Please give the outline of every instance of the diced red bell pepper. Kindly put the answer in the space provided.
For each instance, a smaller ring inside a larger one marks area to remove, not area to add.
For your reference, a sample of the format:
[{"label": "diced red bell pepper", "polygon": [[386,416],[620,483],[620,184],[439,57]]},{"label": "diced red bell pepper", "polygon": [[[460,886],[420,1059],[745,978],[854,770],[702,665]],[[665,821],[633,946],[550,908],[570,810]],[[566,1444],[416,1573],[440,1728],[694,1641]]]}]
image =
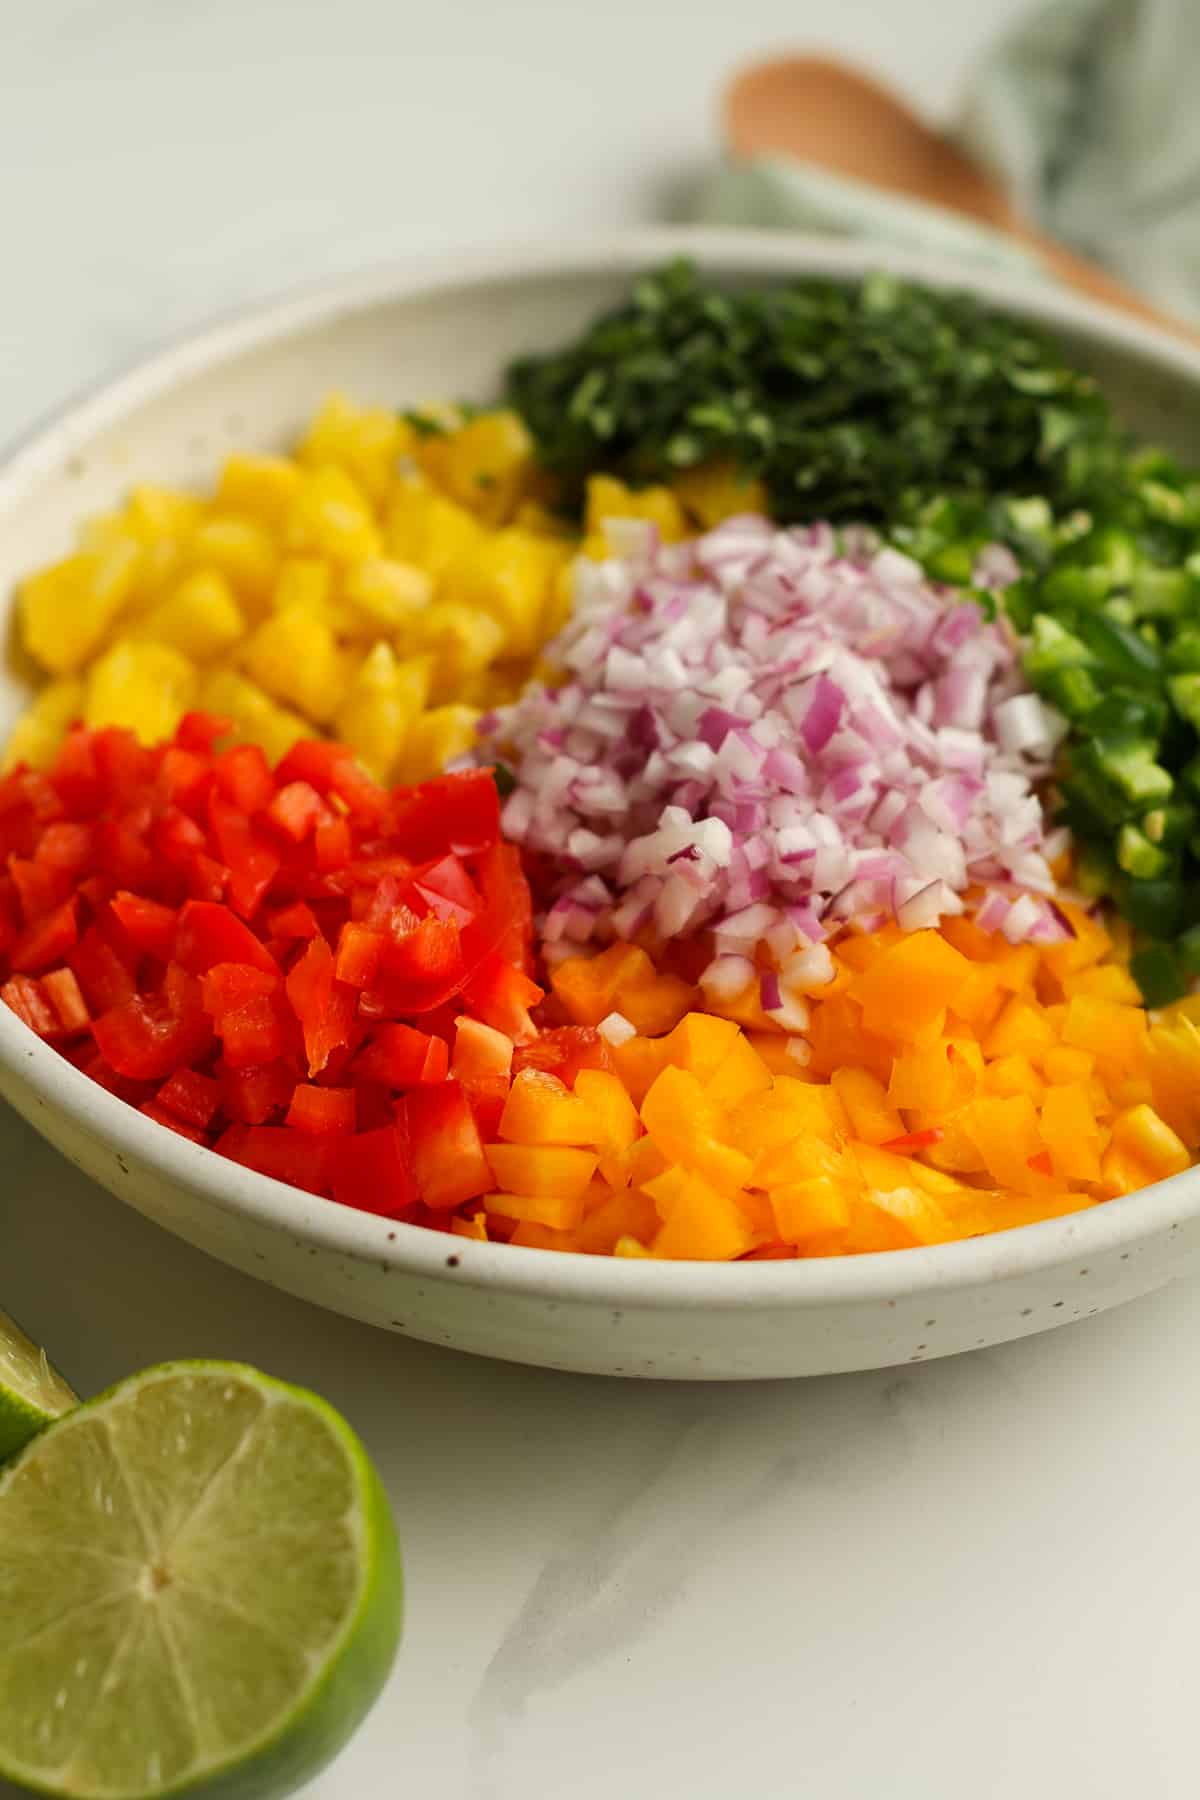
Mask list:
[{"label": "diced red bell pepper", "polygon": [[272,936],[281,940],[304,940],[321,935],[321,926],[311,907],[304,902],[298,901],[271,912],[267,921]]},{"label": "diced red bell pepper", "polygon": [[282,787],[295,780],[306,781],[322,795],[336,795],[354,817],[370,822],[381,821],[388,813],[389,793],[373,780],[344,745],[314,740],[303,740],[292,746],[277,766],[276,781]]},{"label": "diced red bell pepper", "polygon": [[498,840],[500,833],[499,795],[491,770],[483,769],[451,773],[409,789],[399,789],[393,794],[388,827],[408,855],[421,862],[444,854],[447,844],[459,855],[475,854]]},{"label": "diced red bell pepper", "polygon": [[251,1169],[275,1179],[317,1194],[327,1195],[330,1191],[330,1165],[333,1155],[342,1156],[341,1141],[299,1133],[283,1126],[249,1125],[238,1123],[227,1128],[213,1147],[221,1154]]},{"label": "diced red bell pepper", "polygon": [[543,990],[520,970],[498,953],[493,951],[474,972],[463,988],[463,997],[469,1011],[519,1044],[529,1043],[537,1037],[537,1029],[530,1017],[529,1008],[543,998]]},{"label": "diced red bell pepper", "polygon": [[409,1160],[422,1202],[434,1210],[452,1209],[465,1201],[488,1192],[495,1185],[474,1116],[464,1090],[455,1082],[447,1081],[437,1086],[413,1088],[402,1100],[397,1113],[406,1136]]},{"label": "diced red bell pepper", "polygon": [[283,1055],[288,1046],[287,1032],[277,1007],[270,997],[259,995],[247,999],[241,1006],[224,1011],[213,1020],[214,1027],[221,1040],[224,1059],[230,1066],[235,1068],[272,1062]]},{"label": "diced red bell pepper", "polygon": [[260,831],[256,830],[245,813],[235,804],[215,791],[209,795],[208,807],[209,821],[223,863],[229,871],[228,896],[234,910],[247,920],[255,914],[281,867],[281,857]]},{"label": "diced red bell pepper", "polygon": [[452,853],[414,872],[411,883],[435,917],[464,925],[483,911],[483,899],[461,859]]},{"label": "diced red bell pepper", "polygon": [[132,732],[116,727],[108,727],[93,733],[93,753],[97,775],[110,803],[127,805],[131,799],[154,784],[154,753],[140,743]]},{"label": "diced red bell pepper", "polygon": [[185,885],[188,898],[208,903],[219,904],[223,902],[228,881],[228,871],[225,866],[207,854],[198,853],[188,865],[185,874]]},{"label": "diced red bell pepper", "polygon": [[420,1197],[407,1159],[403,1132],[396,1124],[327,1141],[330,1147],[329,1163],[333,1198],[345,1205],[389,1218],[398,1218],[414,1209]]},{"label": "diced red bell pepper", "polygon": [[445,1081],[449,1065],[448,1047],[443,1040],[399,1023],[383,1023],[374,1028],[369,1042],[356,1053],[350,1071],[356,1078],[399,1089]]},{"label": "diced red bell pepper", "polygon": [[439,1005],[461,990],[468,971],[462,955],[459,927],[452,921],[441,920],[430,916],[398,937],[388,936],[381,951],[379,988],[392,1012],[419,1014]]},{"label": "diced red bell pepper", "polygon": [[34,861],[67,871],[74,877],[84,868],[93,862],[95,854],[95,831],[92,824],[67,820],[57,820],[45,827],[37,843],[34,854]]},{"label": "diced red bell pepper", "polygon": [[528,974],[532,968],[533,909],[531,890],[523,869],[519,850],[513,845],[497,842],[490,845],[475,858],[475,867],[484,904],[478,929],[491,937],[488,946]]},{"label": "diced red bell pepper", "polygon": [[44,1039],[56,1035],[59,1029],[58,1019],[36,979],[23,975],[13,975],[0,988],[0,998],[28,1028]]},{"label": "diced red bell pepper", "polygon": [[314,829],[326,812],[322,797],[308,781],[297,780],[280,787],[266,808],[266,818],[294,843],[301,843]]},{"label": "diced red bell pepper", "polygon": [[354,1089],[323,1087],[302,1083],[295,1086],[285,1123],[295,1130],[321,1136],[346,1136],[355,1131],[356,1105]]},{"label": "diced red bell pepper", "polygon": [[278,965],[251,929],[224,905],[203,901],[188,901],[181,910],[178,923],[176,957],[183,967],[199,975],[218,963],[244,963],[271,973],[278,973]]},{"label": "diced red bell pepper", "polygon": [[155,1097],[156,1104],[182,1122],[201,1132],[211,1124],[221,1106],[221,1090],[218,1082],[192,1069],[184,1068],[175,1071],[160,1088]]},{"label": "diced red bell pepper", "polygon": [[207,1146],[208,1140],[204,1131],[182,1119],[175,1113],[164,1107],[152,1098],[142,1103],[139,1109],[144,1115],[189,1141],[203,1146]]},{"label": "diced red bell pepper", "polygon": [[141,1081],[161,1081],[176,1068],[190,1063],[206,1046],[210,1036],[205,1014],[180,1016],[163,998],[134,994],[129,1000],[94,1019],[92,1029],[98,1049],[116,1073]]},{"label": "diced red bell pepper", "polygon": [[335,1052],[349,1047],[355,1039],[357,996],[355,990],[336,980],[332,953],[323,937],[310,940],[300,958],[288,974],[286,985],[288,998],[302,1029],[310,1077],[324,1071]]},{"label": "diced red bell pepper", "polygon": [[315,859],[318,869],[324,872],[342,870],[349,860],[354,846],[349,821],[340,815],[325,814],[315,825],[313,837]]},{"label": "diced red bell pepper", "polygon": [[933,1127],[901,1134],[880,1144],[879,1149],[901,1155],[912,1155],[922,1150],[930,1148],[940,1143],[946,1133],[942,1128]]},{"label": "diced red bell pepper", "polygon": [[480,1131],[485,1141],[494,1139],[510,1088],[514,1047],[511,1040],[502,1033],[478,1020],[463,1015],[456,1019],[451,1073],[468,1095]]},{"label": "diced red bell pepper", "polygon": [[42,992],[56,1015],[61,1032],[68,1036],[75,1036],[89,1029],[91,1017],[75,974],[70,968],[61,967],[50,971],[41,977]]},{"label": "diced red bell pepper", "polygon": [[178,871],[178,860],[165,855],[156,839],[153,849],[146,842],[138,820],[126,817],[102,819],[97,828],[97,857],[102,868],[119,887],[134,891],[144,891],[160,887],[164,873],[156,856],[172,871]]},{"label": "diced red bell pepper", "polygon": [[282,985],[282,976],[279,971],[269,972],[245,963],[219,963],[208,970],[201,978],[201,998],[205,1011],[214,1018],[239,1009],[252,1000],[276,994]]},{"label": "diced red bell pepper", "polygon": [[30,924],[62,905],[72,896],[75,886],[75,877],[70,870],[12,855],[8,863],[8,872],[15,888],[22,916],[26,924]]},{"label": "diced red bell pepper", "polygon": [[142,953],[150,955],[164,962],[171,960],[174,953],[178,916],[177,910],[150,899],[122,890],[113,896],[110,906],[132,946]]},{"label": "diced red bell pepper", "polygon": [[80,726],[71,729],[60,747],[50,774],[50,780],[61,802],[75,818],[95,816],[104,805],[104,793],[96,763],[93,734]]},{"label": "diced red bell pepper", "polygon": [[194,809],[202,805],[213,780],[210,761],[207,757],[187,748],[171,745],[164,750],[158,771],[158,787],[167,801],[186,810]]},{"label": "diced red bell pepper", "polygon": [[190,711],[183,716],[176,731],[175,741],[182,748],[204,753],[211,752],[213,744],[232,730],[232,721],[227,718],[198,711]]},{"label": "diced red bell pepper", "polygon": [[232,1120],[247,1124],[261,1125],[289,1105],[296,1082],[296,1070],[287,1060],[279,1060],[270,1064],[233,1068],[224,1061],[218,1065],[219,1083],[225,1110]]},{"label": "diced red bell pepper", "polygon": [[336,978],[360,990],[369,987],[376,976],[384,943],[383,933],[349,920],[342,928],[338,942],[335,963]]},{"label": "diced red bell pepper", "polygon": [[263,750],[258,745],[235,745],[217,755],[213,766],[217,785],[226,799],[234,805],[245,818],[267,807],[275,796],[275,782]]},{"label": "diced red bell pepper", "polygon": [[18,936],[10,952],[9,961],[14,970],[20,972],[37,972],[63,962],[78,940],[78,902],[73,896],[51,911],[28,924]]},{"label": "diced red bell pepper", "polygon": [[68,957],[68,963],[76,975],[92,1012],[106,1011],[130,999],[136,990],[135,969],[106,938],[94,922],[87,927]]}]

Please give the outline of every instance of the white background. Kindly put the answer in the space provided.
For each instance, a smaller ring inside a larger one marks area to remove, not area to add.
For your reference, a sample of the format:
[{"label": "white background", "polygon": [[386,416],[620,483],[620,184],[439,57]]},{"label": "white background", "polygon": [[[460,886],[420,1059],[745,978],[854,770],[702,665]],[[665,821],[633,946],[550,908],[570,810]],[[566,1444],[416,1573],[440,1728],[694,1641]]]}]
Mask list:
[{"label": "white background", "polygon": [[[1050,1800],[1171,1800],[1197,1792],[1192,1716],[1197,1625],[1200,1311],[1191,1285],[1043,1339],[919,1369],[772,1387],[631,1386],[481,1363],[338,1321],[226,1271],[118,1207],[9,1117],[0,1120],[0,1292],[85,1390],[171,1355],[236,1355],[324,1391],[362,1431],[388,1482],[405,1542],[409,1595],[407,1639],[387,1695],[349,1751],[310,1791],[324,1800],[408,1793],[426,1800],[741,1800]],[[738,59],[787,42],[858,56],[947,116],[971,58],[1020,8],[1017,0],[786,0],[654,4],[652,0],[427,0],[0,0],[0,441],[85,383],[195,320],[307,279],[433,247],[668,216],[713,149],[713,93]]]}]

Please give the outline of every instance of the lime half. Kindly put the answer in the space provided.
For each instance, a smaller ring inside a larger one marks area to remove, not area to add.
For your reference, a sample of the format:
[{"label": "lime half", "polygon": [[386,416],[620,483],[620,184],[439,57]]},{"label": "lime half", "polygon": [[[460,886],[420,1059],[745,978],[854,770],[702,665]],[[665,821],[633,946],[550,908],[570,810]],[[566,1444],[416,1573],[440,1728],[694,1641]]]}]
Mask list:
[{"label": "lime half", "polygon": [[282,1795],[316,1773],[343,1744],[379,1694],[394,1656],[400,1630],[401,1580],[396,1536],[386,1498],[362,1445],[343,1419],[321,1399],[240,1365],[195,1361],[167,1365],[135,1375],[51,1425],[0,1475],[0,1776],[37,1791],[78,1800],[140,1800],[192,1790],[236,1800]]},{"label": "lime half", "polygon": [[7,1314],[0,1312],[0,1463],[9,1457],[52,1420],[73,1408],[77,1403],[76,1396],[50,1364],[43,1351],[31,1342]]}]

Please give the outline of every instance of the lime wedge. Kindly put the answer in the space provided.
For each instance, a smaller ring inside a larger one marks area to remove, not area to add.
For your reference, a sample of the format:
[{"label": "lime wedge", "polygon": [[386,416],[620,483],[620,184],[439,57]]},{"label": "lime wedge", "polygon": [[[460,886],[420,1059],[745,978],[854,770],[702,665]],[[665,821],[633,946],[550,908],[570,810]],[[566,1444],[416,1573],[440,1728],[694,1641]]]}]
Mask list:
[{"label": "lime wedge", "polygon": [[47,1424],[76,1405],[76,1396],[49,1363],[44,1352],[31,1342],[7,1314],[0,1312],[0,1463],[9,1457]]},{"label": "lime wedge", "polygon": [[394,1657],[400,1630],[401,1576],[394,1526],[378,1477],[353,1431],[325,1401],[240,1365],[197,1361],[143,1371],[47,1427],[0,1476],[0,1778],[69,1800],[144,1800],[183,1792],[250,1800],[283,1795],[315,1774],[341,1747],[377,1697]]}]

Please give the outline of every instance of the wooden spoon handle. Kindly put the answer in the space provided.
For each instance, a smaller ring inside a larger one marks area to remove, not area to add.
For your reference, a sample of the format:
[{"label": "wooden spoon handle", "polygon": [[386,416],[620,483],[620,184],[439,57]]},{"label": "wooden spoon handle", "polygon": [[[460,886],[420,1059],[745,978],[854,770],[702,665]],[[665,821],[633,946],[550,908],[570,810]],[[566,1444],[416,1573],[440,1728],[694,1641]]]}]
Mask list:
[{"label": "wooden spoon handle", "polygon": [[995,179],[942,134],[930,128],[900,96],[851,66],[821,57],[783,56],[742,69],[728,84],[722,98],[722,129],[731,152],[741,160],[761,155],[791,156],[839,174],[927,201],[977,220],[1031,248],[1059,279],[1094,299],[1200,345],[1200,330],[1163,312],[1096,265],[1039,231],[1020,215]]}]

